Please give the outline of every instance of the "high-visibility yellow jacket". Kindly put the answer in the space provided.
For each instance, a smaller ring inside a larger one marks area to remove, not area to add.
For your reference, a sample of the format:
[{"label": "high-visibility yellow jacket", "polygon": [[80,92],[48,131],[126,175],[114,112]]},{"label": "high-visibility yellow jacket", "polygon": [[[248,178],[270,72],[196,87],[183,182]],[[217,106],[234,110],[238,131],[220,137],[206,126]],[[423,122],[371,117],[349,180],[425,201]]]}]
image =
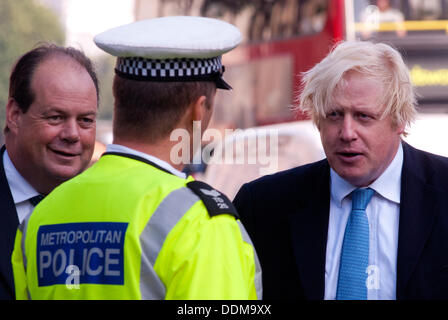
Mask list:
[{"label": "high-visibility yellow jacket", "polygon": [[167,172],[146,160],[121,154],[105,154],[94,166],[58,187],[38,205],[34,211],[19,227],[12,259],[17,299],[254,299],[261,298],[261,272],[253,245],[239,220],[230,201],[224,196],[207,185],[191,178],[183,179]]}]

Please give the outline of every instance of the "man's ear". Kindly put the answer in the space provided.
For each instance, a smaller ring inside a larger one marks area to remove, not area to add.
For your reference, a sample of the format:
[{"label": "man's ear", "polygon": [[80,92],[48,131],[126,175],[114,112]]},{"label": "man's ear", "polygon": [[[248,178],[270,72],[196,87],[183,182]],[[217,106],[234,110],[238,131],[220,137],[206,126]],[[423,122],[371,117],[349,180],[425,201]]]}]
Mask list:
[{"label": "man's ear", "polygon": [[190,120],[195,121],[202,121],[207,113],[206,98],[205,96],[200,96],[196,101],[192,103],[192,111],[191,113],[192,119]]},{"label": "man's ear", "polygon": [[406,131],[405,133],[406,127],[406,123],[402,122],[404,123],[398,124],[394,124],[396,133],[399,135],[406,135]]},{"label": "man's ear", "polygon": [[21,114],[22,116],[22,111],[18,105],[14,98],[9,98],[6,107],[6,127],[8,127],[12,132],[16,132],[19,126],[19,121]]}]

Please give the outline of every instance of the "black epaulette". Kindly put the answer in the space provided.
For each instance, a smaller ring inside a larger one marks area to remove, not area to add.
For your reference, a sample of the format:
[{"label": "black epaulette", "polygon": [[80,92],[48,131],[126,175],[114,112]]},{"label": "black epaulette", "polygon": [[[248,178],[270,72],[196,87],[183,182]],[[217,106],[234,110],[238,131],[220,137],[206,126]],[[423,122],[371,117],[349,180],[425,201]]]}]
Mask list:
[{"label": "black epaulette", "polygon": [[230,200],[225,195],[203,182],[199,181],[194,181],[187,183],[187,187],[191,189],[203,202],[208,211],[210,217],[212,217],[223,214],[228,214],[232,215],[237,219],[239,219],[236,209]]}]

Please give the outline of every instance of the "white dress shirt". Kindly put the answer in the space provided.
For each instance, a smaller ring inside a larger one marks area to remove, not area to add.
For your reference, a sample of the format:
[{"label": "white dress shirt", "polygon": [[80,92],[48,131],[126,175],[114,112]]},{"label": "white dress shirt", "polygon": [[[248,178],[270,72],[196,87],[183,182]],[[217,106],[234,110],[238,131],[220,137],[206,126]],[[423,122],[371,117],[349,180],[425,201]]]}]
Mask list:
[{"label": "white dress shirt", "polygon": [[25,217],[33,211],[34,207],[30,202],[29,199],[40,194],[23,178],[23,177],[17,170],[13,164],[6,149],[3,155],[3,164],[6,176],[9,186],[15,205],[19,220],[19,224],[23,221]]},{"label": "white dress shirt", "polygon": [[143,158],[152,162],[173,174],[181,178],[186,178],[187,176],[186,174],[176,169],[168,163],[156,157],[147,154],[121,145],[115,144],[108,144],[106,148],[106,152],[116,152],[129,154],[138,156]]},{"label": "white dress shirt", "polygon": [[[374,181],[370,186],[375,192],[366,209],[366,213],[369,221],[369,256],[368,279],[368,290],[367,299],[372,300],[385,300],[396,299],[396,269],[400,204],[401,182],[401,174],[403,162],[403,150],[401,144],[392,162],[379,178]],[[341,252],[346,224],[351,211],[351,192],[357,188],[341,178],[335,171],[330,169],[331,188],[330,211],[326,254],[325,277],[325,299],[330,300],[335,299],[337,287]]]}]

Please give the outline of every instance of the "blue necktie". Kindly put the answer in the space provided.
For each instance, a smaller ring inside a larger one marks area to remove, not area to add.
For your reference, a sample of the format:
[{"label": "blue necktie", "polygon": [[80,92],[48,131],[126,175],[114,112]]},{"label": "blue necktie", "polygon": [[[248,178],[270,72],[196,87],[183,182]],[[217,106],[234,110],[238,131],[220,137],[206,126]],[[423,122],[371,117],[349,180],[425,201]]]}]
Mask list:
[{"label": "blue necktie", "polygon": [[341,254],[339,274],[336,298],[338,300],[367,300],[367,288],[366,284],[367,276],[366,270],[369,262],[369,225],[367,216],[365,210],[374,193],[373,189],[368,188],[366,189],[356,189],[352,194],[352,209],[346,226]]}]

